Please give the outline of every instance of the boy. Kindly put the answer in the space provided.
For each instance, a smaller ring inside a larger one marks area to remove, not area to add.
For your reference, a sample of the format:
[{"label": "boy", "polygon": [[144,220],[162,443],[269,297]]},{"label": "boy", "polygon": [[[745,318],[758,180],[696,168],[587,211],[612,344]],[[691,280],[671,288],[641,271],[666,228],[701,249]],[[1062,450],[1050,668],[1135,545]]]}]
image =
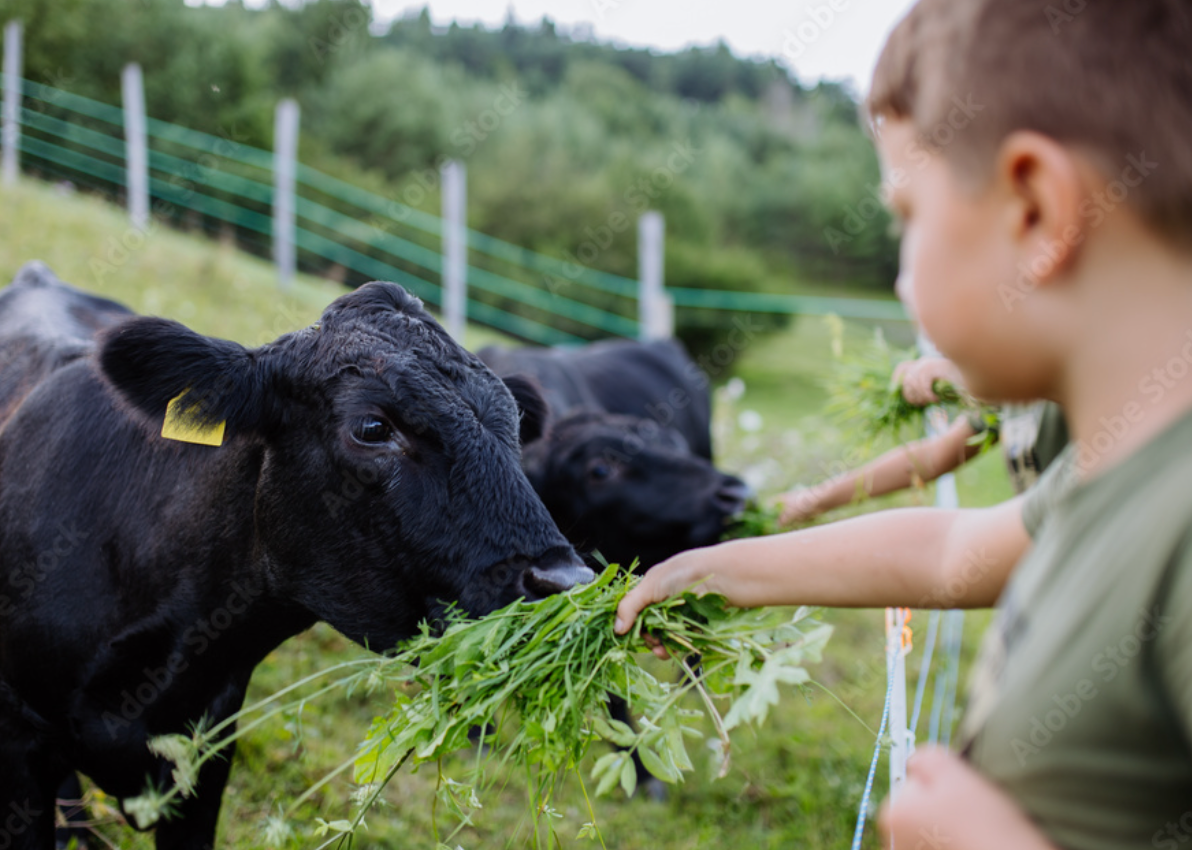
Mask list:
[{"label": "boy", "polygon": [[974,675],[961,732],[963,757],[932,749],[912,759],[907,786],[883,811],[882,826],[899,848],[1173,848],[1185,843],[1192,800],[1192,221],[1192,8],[1186,0],[1087,0],[1077,6],[1045,0],[921,0],[890,37],[879,62],[868,101],[892,206],[904,221],[902,267],[912,275],[918,321],[978,397],[1008,401],[1055,400],[1066,413],[1074,441],[1030,493],[993,508],[950,511],[926,508],[887,511],[790,534],[732,542],[682,554],[652,569],[618,608],[617,630],[624,631],[644,606],[692,586],[724,594],[736,605],[922,606],[999,607]]}]

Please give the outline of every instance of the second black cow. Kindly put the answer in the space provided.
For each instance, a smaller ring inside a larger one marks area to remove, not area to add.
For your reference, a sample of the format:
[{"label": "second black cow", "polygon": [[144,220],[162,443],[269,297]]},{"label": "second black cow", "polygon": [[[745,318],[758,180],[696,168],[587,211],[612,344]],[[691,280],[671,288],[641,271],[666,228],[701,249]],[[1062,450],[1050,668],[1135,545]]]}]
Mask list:
[{"label": "second black cow", "polygon": [[741,512],[752,493],[741,479],[716,470],[712,462],[710,393],[707,380],[678,342],[670,340],[641,343],[627,340],[602,342],[571,349],[505,349],[489,347],[477,353],[500,376],[529,375],[539,384],[549,407],[550,424],[544,436],[526,446],[522,459],[527,476],[564,534],[582,553],[598,552],[609,561],[629,565],[636,557],[645,569],[681,551],[717,543],[730,519]]}]

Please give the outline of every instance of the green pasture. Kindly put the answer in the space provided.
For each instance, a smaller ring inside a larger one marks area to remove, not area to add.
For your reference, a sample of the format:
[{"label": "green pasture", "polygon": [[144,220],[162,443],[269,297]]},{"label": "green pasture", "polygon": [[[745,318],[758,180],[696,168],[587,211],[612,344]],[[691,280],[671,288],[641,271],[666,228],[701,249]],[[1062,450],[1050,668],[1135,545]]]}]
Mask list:
[{"label": "green pasture", "polygon": [[[883,612],[830,610],[821,617],[836,628],[822,663],[811,670],[820,686],[790,693],[764,729],[738,731],[728,778],[713,780],[711,749],[697,760],[696,771],[663,802],[614,795],[594,801],[604,846],[621,850],[694,850],[698,848],[847,848],[874,742],[884,694]],[[327,282],[301,277],[287,295],[279,295],[270,266],[223,245],[159,227],[145,236],[130,229],[122,211],[93,198],[71,195],[40,184],[24,183],[4,191],[0,212],[0,277],[7,281],[26,259],[43,259],[64,279],[148,312],[175,318],[201,331],[255,344],[314,320],[338,289]],[[822,320],[800,317],[782,334],[746,341],[717,375],[716,430],[719,466],[748,474],[767,498],[792,485],[812,483],[860,454],[820,412],[825,396],[817,381],[831,365],[830,336]],[[344,775],[325,784],[290,820],[295,836],[286,842],[266,841],[263,824],[350,757],[374,716],[385,711],[385,697],[335,694],[310,701],[303,712],[267,723],[245,738],[238,752],[225,798],[218,846],[230,848],[315,847],[315,820],[348,817],[353,787]],[[436,848],[434,802],[439,781],[463,774],[463,760],[443,763],[441,776],[432,768],[399,774],[354,846],[368,848]],[[448,848],[532,847],[523,777],[514,774],[483,795],[473,825],[451,838]],[[305,675],[364,652],[322,625],[286,643],[267,658],[254,677],[249,700],[259,699]],[[988,505],[1010,496],[997,452],[989,452],[957,476],[963,505]],[[561,847],[590,846],[576,834],[589,816],[575,776],[560,787],[551,820]],[[151,839],[111,821],[99,828],[112,847],[151,848]],[[989,615],[979,612],[966,617],[965,666],[971,659]],[[878,501],[865,509],[931,503],[928,489]],[[845,343],[860,344],[873,328],[849,326]],[[899,344],[909,342],[909,328],[893,325],[884,331]],[[471,328],[468,345],[494,341],[493,334]],[[100,797],[92,811],[113,821],[111,802]],[[883,797],[887,764],[882,757],[874,803]],[[916,613],[912,625],[921,644],[928,615]],[[452,823],[438,806],[439,838],[445,839]],[[878,847],[871,821],[864,847]],[[917,645],[907,665],[917,671],[920,649]]]}]

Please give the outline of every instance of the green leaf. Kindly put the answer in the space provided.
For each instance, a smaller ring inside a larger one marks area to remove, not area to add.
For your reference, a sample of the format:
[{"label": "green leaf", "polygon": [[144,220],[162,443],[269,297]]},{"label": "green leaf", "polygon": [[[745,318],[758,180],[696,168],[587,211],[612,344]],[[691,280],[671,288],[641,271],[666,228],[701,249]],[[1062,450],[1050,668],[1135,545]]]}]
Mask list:
[{"label": "green leaf", "polygon": [[609,792],[617,783],[621,776],[622,770],[622,761],[627,761],[632,769],[632,762],[625,753],[617,753],[615,756],[617,760],[615,766],[609,769],[601,778],[597,786],[596,795],[600,796]]},{"label": "green leaf", "polygon": [[329,822],[321,818],[316,818],[316,822],[320,825],[315,831],[317,836],[321,836],[330,832],[342,834],[352,833],[353,827],[351,822],[347,820],[337,820]]},{"label": "green leaf", "polygon": [[620,785],[627,797],[632,797],[636,788],[637,778],[636,767],[632,758],[626,756],[620,772]]},{"label": "green leaf", "polygon": [[590,774],[591,778],[596,779],[603,775],[612,768],[614,764],[618,764],[623,755],[621,752],[613,752],[599,758],[594,764]]},{"label": "green leaf", "polygon": [[658,778],[670,783],[676,783],[682,778],[679,771],[670,761],[666,760],[652,749],[648,747],[640,747],[637,752],[645,768]]},{"label": "green leaf", "polygon": [[680,771],[689,771],[694,769],[686,749],[686,744],[684,740],[685,727],[672,727],[666,731],[666,738],[669,752],[673,761]]}]

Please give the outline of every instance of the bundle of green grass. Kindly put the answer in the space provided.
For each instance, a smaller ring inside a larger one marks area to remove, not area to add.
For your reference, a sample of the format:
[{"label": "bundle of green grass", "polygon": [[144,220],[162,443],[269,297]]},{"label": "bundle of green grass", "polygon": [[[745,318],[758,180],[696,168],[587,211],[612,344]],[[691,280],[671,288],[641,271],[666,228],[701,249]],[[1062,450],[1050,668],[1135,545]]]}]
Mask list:
[{"label": "bundle of green grass", "polygon": [[[914,360],[921,355],[915,348],[901,349],[890,345],[878,328],[868,345],[845,351],[839,320],[829,325],[833,333],[834,368],[825,376],[824,385],[829,397],[824,411],[852,434],[854,442],[872,448],[875,444],[898,443],[924,436],[929,407],[911,404],[904,398],[901,382],[895,373],[900,364]],[[981,417],[988,426],[997,424],[997,410],[972,397],[962,389],[946,381],[935,380],[933,390],[949,418],[962,414]]]},{"label": "bundle of green grass", "polygon": [[[619,787],[628,795],[636,789],[635,753],[654,776],[672,784],[693,768],[686,741],[703,736],[692,722],[705,712],[717,733],[721,776],[728,769],[731,730],[745,724],[763,722],[779,698],[779,685],[803,686],[811,681],[805,665],[819,660],[831,627],[817,623],[808,609],[734,609],[717,596],[688,593],[647,609],[626,636],[616,636],[611,628],[618,601],[637,578],[611,565],[592,583],[534,603],[519,601],[477,620],[452,612],[439,630],[427,625],[392,656],[349,662],[297,683],[220,725],[196,728],[191,736],[166,736],[153,741],[154,749],[174,763],[174,788],[155,790],[124,804],[142,827],[167,814],[173,801],[192,792],[199,766],[266,719],[336,688],[393,694],[392,707],[375,721],[350,764],[358,787],[351,817],[319,822],[318,831],[331,836],[324,846],[350,838],[379,800],[386,785],[402,767],[435,762],[452,753],[473,748],[472,774],[447,796],[457,820],[457,830],[471,821],[489,777],[512,766],[523,772],[530,786],[536,837],[541,814],[549,813],[553,788],[569,773],[585,784],[578,766],[594,743],[604,740],[618,747],[596,760],[588,775],[597,796]],[[672,654],[670,675],[657,675],[641,662],[647,655],[646,634],[656,637]],[[636,729],[609,716],[609,694],[625,700],[636,723]],[[291,828],[283,815],[269,824],[275,841]],[[589,796],[590,819],[579,835],[599,837]],[[483,727],[486,746],[477,750],[470,731]],[[340,676],[307,693],[314,678]],[[320,787],[319,783],[288,808],[291,812]],[[700,656],[698,672],[684,658]],[[684,696],[698,693],[697,709]],[[544,837],[554,838],[548,819]]]}]

